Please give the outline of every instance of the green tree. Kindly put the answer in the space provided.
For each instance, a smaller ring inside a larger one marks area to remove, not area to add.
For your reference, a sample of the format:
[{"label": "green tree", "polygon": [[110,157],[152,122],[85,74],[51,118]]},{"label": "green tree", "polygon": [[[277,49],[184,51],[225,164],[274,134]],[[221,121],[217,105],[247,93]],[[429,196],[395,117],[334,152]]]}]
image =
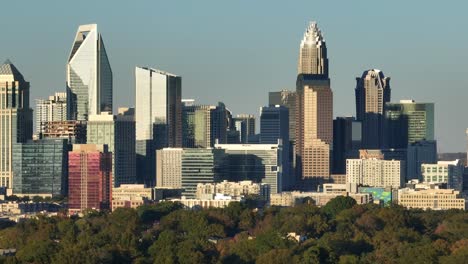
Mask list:
[{"label": "green tree", "polygon": [[349,209],[356,205],[356,201],[352,198],[347,196],[337,196],[329,201],[323,208],[323,212],[333,218],[339,213],[345,209]]}]

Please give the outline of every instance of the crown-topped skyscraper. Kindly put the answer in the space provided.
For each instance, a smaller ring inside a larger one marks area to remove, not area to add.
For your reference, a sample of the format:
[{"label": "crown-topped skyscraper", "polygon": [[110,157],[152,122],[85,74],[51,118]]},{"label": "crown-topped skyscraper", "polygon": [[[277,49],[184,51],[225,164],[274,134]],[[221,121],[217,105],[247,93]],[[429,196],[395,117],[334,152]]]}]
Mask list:
[{"label": "crown-topped skyscraper", "polygon": [[29,82],[25,81],[23,76],[8,59],[4,64],[0,66],[0,128],[0,186],[11,189],[13,180],[12,163],[13,155],[12,148],[17,143],[23,143],[32,138],[32,110],[29,105]]},{"label": "crown-topped skyscraper", "polygon": [[300,183],[300,187],[304,189],[314,189],[317,185],[329,179],[330,173],[330,155],[333,138],[333,95],[330,85],[330,80],[328,74],[328,62],[326,44],[321,32],[316,22],[310,22],[300,46],[298,69],[298,75],[296,85],[297,100],[296,105],[296,174]]}]

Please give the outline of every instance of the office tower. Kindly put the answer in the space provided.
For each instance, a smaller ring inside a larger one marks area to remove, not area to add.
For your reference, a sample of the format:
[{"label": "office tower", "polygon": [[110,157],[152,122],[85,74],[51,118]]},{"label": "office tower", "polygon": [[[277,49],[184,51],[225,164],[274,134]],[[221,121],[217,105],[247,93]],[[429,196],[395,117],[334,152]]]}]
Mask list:
[{"label": "office tower", "polygon": [[23,143],[32,138],[32,110],[29,106],[29,82],[25,81],[22,74],[18,70],[8,59],[4,64],[0,66],[0,119],[0,187],[12,188],[13,179],[12,162],[12,150],[15,143]]},{"label": "office tower", "polygon": [[182,107],[186,107],[195,106],[195,99],[181,99]]},{"label": "office tower", "polygon": [[373,158],[365,159],[347,159],[346,178],[346,183],[355,183],[361,185],[372,187],[387,187],[398,188],[403,185],[405,178],[405,172],[404,161],[396,160],[385,160]]},{"label": "office tower", "polygon": [[269,92],[269,105],[281,105],[287,107],[289,111],[289,135],[290,141],[294,141],[296,133],[295,131],[296,109],[296,92],[294,91],[282,90],[281,91],[275,92]]},{"label": "office tower", "polygon": [[183,142],[182,146],[185,148],[207,148],[212,146],[211,137],[211,111],[217,108],[215,106],[201,105],[197,106],[193,105],[193,106],[183,106],[182,118]]},{"label": "office tower", "polygon": [[421,164],[433,164],[437,163],[437,146],[436,141],[417,141],[417,142],[409,144],[407,148],[407,163],[406,161],[407,166],[406,181],[414,179],[422,179]]},{"label": "office tower", "polygon": [[249,137],[254,136],[255,134],[255,118],[253,115],[245,114],[239,114],[233,119],[234,125],[236,130],[240,132],[240,143],[248,143],[249,141]]},{"label": "office tower", "polygon": [[95,210],[109,209],[111,199],[112,157],[112,153],[108,149],[106,145],[84,144],[75,144],[72,151],[68,152],[68,161],[69,159],[68,202],[69,214],[75,214],[87,209],[97,209]]},{"label": "office tower", "polygon": [[69,144],[86,144],[87,128],[85,121],[79,121],[70,120],[66,121],[50,121],[42,123],[42,129],[43,131],[41,135],[43,139],[67,139]]},{"label": "office tower", "polygon": [[75,37],[67,64],[67,112],[68,120],[88,120],[88,116],[99,114],[103,111],[112,112],[113,106],[112,100],[113,78],[112,72],[101,34],[97,30],[97,24],[80,25]]},{"label": "office tower", "polygon": [[224,155],[222,161],[219,165],[223,170],[223,180],[236,181],[250,180],[254,182],[268,184],[272,194],[281,192],[283,185],[283,174],[282,143],[281,140],[275,144],[215,144],[215,149],[224,151]]},{"label": "office tower", "polygon": [[304,181],[303,188],[308,189],[314,189],[320,183],[329,179],[331,160],[330,154],[333,138],[333,95],[330,85],[330,80],[328,74],[328,61],[325,41],[315,22],[312,22],[308,27],[300,46],[300,54],[299,58],[296,97],[296,145],[295,149],[296,155],[296,171],[298,176]]},{"label": "office tower", "polygon": [[87,127],[87,144],[106,144],[113,157],[112,167],[113,175],[113,187],[117,187],[123,184],[132,184],[136,183],[136,165],[135,142],[135,125],[134,116],[130,114],[126,116],[124,112],[115,116],[107,112],[103,112],[99,115],[90,115]]},{"label": "office tower", "polygon": [[449,189],[455,189],[461,192],[463,185],[463,178],[464,166],[459,159],[452,161],[439,161],[434,164],[421,164],[422,178],[423,182],[428,183],[446,183]]},{"label": "office tower", "polygon": [[386,131],[388,131],[387,140],[387,146],[391,148],[406,148],[410,144],[423,140],[430,141],[434,140],[434,103],[418,103],[413,100],[402,100],[398,103],[386,103]]},{"label": "office tower", "polygon": [[67,98],[65,93],[56,92],[55,94],[51,96],[47,99],[36,99],[36,114],[35,112],[36,120],[36,133],[38,134],[43,132],[43,127],[45,122],[58,121],[63,121],[67,120]]},{"label": "office tower", "polygon": [[35,196],[50,197],[62,195],[67,196],[68,164],[68,144],[66,139],[49,139],[47,140],[38,140],[15,144],[13,148],[13,193],[18,196],[27,196],[31,197]]},{"label": "office tower", "polygon": [[361,147],[361,137],[362,133],[361,128],[361,122],[357,121],[354,117],[337,117],[333,122],[333,142],[332,165],[332,174],[346,174],[346,158],[357,158]]},{"label": "office tower", "polygon": [[277,144],[279,139],[283,144],[282,154],[283,174],[283,184],[282,189],[284,190],[292,188],[295,183],[295,176],[292,172],[293,170],[291,162],[293,154],[289,142],[289,111],[287,107],[279,105],[260,107],[260,144]]},{"label": "office tower", "polygon": [[[227,143],[229,131],[235,131],[235,127],[233,123],[232,113],[227,109],[224,103],[218,102],[216,108],[211,111],[211,144],[213,145],[216,140],[221,143]],[[235,139],[230,139],[238,142],[239,138]]]},{"label": "office tower", "polygon": [[357,83],[355,91],[356,101],[356,110],[357,120],[362,122],[362,140],[363,148],[370,149],[378,149],[384,147],[384,122],[386,107],[386,103],[390,101],[391,92],[390,85],[390,77],[385,77],[382,71],[375,69],[364,71],[361,78],[357,77],[356,79]]},{"label": "office tower", "polygon": [[135,71],[136,83],[136,107],[135,111],[137,155],[137,173],[138,181],[149,186],[155,186],[155,150],[167,147],[182,147],[182,110],[181,95],[182,91],[181,84],[181,77],[155,69],[140,67],[136,67]]},{"label": "office tower", "polygon": [[181,188],[182,184],[182,158],[183,148],[164,148],[166,149],[156,150],[156,187],[160,187]]},{"label": "office tower", "polygon": [[222,173],[220,169],[221,159],[223,155],[223,151],[212,149],[205,149],[200,148],[196,149],[184,149],[182,153],[181,162],[181,187],[185,190],[181,193],[188,198],[195,198],[198,183],[212,183],[222,179]]}]

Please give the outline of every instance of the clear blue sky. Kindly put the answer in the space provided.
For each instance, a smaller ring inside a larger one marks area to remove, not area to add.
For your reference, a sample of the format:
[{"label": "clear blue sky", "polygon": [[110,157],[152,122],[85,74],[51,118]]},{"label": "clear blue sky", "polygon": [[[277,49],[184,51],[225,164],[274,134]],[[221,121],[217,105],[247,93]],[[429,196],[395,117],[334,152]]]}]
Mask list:
[{"label": "clear blue sky", "polygon": [[335,115],[355,115],[354,90],[356,77],[369,68],[378,68],[391,77],[392,101],[410,98],[420,101],[436,102],[436,135],[441,152],[466,150],[465,129],[468,125],[468,103],[468,34],[467,1],[312,1],[241,0],[223,1],[218,0],[128,1],[45,1],[6,1],[2,3],[0,59],[10,58],[31,84],[32,99],[47,96],[55,91],[65,91],[65,65],[78,24],[96,23],[103,36],[114,74],[114,106],[134,106],[134,66],[139,65],[157,68],[181,75],[183,79],[183,98],[195,98],[199,103],[210,104],[223,100],[234,113],[253,113],[257,115],[260,106],[267,104],[268,92],[285,88],[294,89],[299,44],[309,20],[317,20],[327,42],[334,99]]}]

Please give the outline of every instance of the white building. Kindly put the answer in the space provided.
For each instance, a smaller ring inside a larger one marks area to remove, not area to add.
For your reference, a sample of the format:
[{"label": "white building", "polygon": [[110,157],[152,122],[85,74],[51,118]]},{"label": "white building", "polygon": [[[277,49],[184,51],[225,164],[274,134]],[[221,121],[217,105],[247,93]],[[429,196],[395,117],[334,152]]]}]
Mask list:
[{"label": "white building", "polygon": [[182,158],[183,148],[167,148],[156,151],[156,187],[161,187],[182,188]]},{"label": "white building", "polygon": [[35,114],[36,120],[36,133],[40,133],[43,132],[43,127],[45,122],[56,121],[63,121],[67,120],[67,100],[66,93],[62,92],[57,92],[51,96],[47,99],[36,99],[36,110]]},{"label": "white building", "polygon": [[268,197],[269,190],[269,186],[265,184],[255,183],[251,181],[247,181],[233,182],[224,181],[219,183],[215,183],[197,184],[197,190],[196,195],[197,199],[212,199],[218,194],[222,194],[227,196],[236,197],[241,197],[249,195],[255,195],[259,196]]},{"label": "white building", "polygon": [[142,205],[147,201],[152,199],[152,188],[145,188],[145,186],[141,184],[123,184],[118,187],[112,189],[112,211],[120,207],[135,208]]},{"label": "white building", "polygon": [[413,208],[437,210],[441,210],[458,209],[465,210],[466,206],[466,201],[460,194],[460,192],[452,189],[424,189],[418,190],[407,188],[398,190],[398,204],[405,207],[409,208]]},{"label": "white building", "polygon": [[399,188],[403,183],[405,179],[405,170],[404,161],[394,160],[384,160],[372,158],[370,159],[347,159],[346,166],[346,183],[355,183],[359,185],[374,187],[385,187]]},{"label": "white building", "polygon": [[463,165],[459,159],[452,161],[440,161],[435,164],[422,164],[421,167],[422,177],[422,181],[426,183],[446,183],[449,189],[455,189],[461,191],[463,187],[463,173],[464,169]]},{"label": "white building", "polygon": [[230,196],[226,196],[222,194],[218,194],[212,199],[188,199],[184,197],[180,199],[176,199],[170,200],[174,202],[179,202],[183,204],[185,206],[189,208],[199,207],[206,208],[214,207],[215,208],[222,208],[226,207],[232,202],[242,202],[244,198],[234,198]]},{"label": "white building", "polygon": [[101,35],[97,30],[97,24],[79,25],[72,47],[67,64],[67,89],[68,111],[67,109],[68,120],[88,120],[88,115],[96,115],[101,113],[101,111],[112,112],[112,97],[113,77],[111,68]]}]

